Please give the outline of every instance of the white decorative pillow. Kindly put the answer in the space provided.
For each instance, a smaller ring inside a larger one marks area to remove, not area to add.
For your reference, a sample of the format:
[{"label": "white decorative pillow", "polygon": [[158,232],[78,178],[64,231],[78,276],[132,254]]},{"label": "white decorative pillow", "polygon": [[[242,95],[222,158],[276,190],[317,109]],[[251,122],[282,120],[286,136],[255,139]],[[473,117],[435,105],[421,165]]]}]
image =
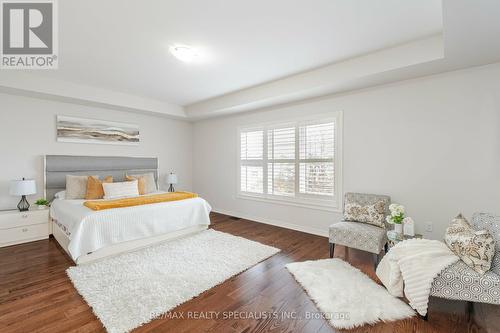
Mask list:
[{"label": "white decorative pillow", "polygon": [[362,206],[357,203],[353,202],[346,202],[344,209],[344,220],[349,221],[361,222],[371,224],[385,229],[385,201],[379,201],[374,204]]},{"label": "white decorative pillow", "polygon": [[[69,200],[78,199],[85,199],[86,194],[87,190],[87,185],[88,175],[82,176],[70,175],[66,175],[66,188],[65,199]],[[99,176],[93,176],[97,178]]]},{"label": "white decorative pillow", "polygon": [[104,183],[102,184],[104,192],[104,199],[113,199],[129,197],[139,196],[138,183],[137,179],[132,181],[121,182],[111,183]]},{"label": "white decorative pillow", "polygon": [[125,178],[129,177],[138,179],[139,178],[143,178],[144,184],[144,193],[142,194],[147,194],[155,192],[158,190],[157,187],[156,181],[153,173],[136,174],[132,173],[126,173]]},{"label": "white decorative pillow", "polygon": [[468,222],[466,218],[459,214],[452,222],[446,231],[444,240],[448,247],[463,261],[477,272],[484,275],[491,267],[492,260],[495,253],[495,246],[493,236],[486,230],[476,231]]},{"label": "white decorative pillow", "polygon": [[58,192],[53,196],[58,199],[64,200],[66,196],[66,191],[60,191]]}]

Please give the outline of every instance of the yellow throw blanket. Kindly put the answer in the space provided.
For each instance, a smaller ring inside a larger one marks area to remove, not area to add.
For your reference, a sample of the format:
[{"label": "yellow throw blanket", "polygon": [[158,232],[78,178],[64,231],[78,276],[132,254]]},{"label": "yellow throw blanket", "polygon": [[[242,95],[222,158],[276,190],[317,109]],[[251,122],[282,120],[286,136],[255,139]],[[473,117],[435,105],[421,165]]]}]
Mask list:
[{"label": "yellow throw blanket", "polygon": [[102,210],[116,208],[121,208],[142,205],[165,202],[182,200],[199,197],[196,193],[186,192],[171,192],[167,193],[158,194],[143,196],[110,200],[88,201],[84,202],[84,206],[85,206],[93,210]]}]

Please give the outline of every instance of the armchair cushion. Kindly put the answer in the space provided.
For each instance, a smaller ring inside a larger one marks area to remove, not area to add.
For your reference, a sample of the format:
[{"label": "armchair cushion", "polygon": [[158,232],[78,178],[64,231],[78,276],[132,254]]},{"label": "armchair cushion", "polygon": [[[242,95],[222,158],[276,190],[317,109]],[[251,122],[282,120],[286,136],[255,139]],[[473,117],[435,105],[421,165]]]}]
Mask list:
[{"label": "armchair cushion", "polygon": [[341,221],[330,226],[329,231],[329,239],[330,243],[342,245],[378,254],[384,246],[387,240],[386,230],[376,226],[364,223]]},{"label": "armchair cushion", "polygon": [[389,206],[391,202],[391,198],[389,196],[385,195],[371,194],[359,193],[347,192],[344,197],[344,215],[346,212],[346,206],[349,204],[355,203],[360,206],[365,206],[372,205],[376,204],[381,201],[384,203],[384,219],[389,213]]},{"label": "armchair cushion", "polygon": [[366,223],[374,225],[385,229],[385,211],[386,209],[384,201],[381,200],[375,203],[363,206],[355,202],[346,202],[344,209],[344,221],[352,221]]},{"label": "armchair cushion", "polygon": [[492,261],[491,267],[491,271],[500,276],[500,216],[496,216],[492,214],[486,213],[475,213],[472,217],[471,223],[476,229],[480,230],[484,229],[489,231],[493,238],[495,242],[495,254]]},{"label": "armchair cushion", "polygon": [[448,247],[461,259],[478,273],[483,274],[491,268],[492,259],[495,252],[495,246],[493,237],[488,230],[475,230],[460,213],[452,222],[446,231],[444,239]]},{"label": "armchair cushion", "polygon": [[443,270],[434,280],[431,287],[431,296],[449,299],[496,304],[500,304],[500,276],[491,271],[486,272],[484,275],[478,273],[468,266],[463,261],[459,261]]}]

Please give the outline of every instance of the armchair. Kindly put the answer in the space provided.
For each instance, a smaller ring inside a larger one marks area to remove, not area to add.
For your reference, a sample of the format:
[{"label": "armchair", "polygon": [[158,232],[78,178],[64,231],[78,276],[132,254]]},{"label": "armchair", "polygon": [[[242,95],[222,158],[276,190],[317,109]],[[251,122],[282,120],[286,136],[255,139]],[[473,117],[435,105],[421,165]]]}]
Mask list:
[{"label": "armchair", "polygon": [[[358,222],[346,221],[342,219],[341,221],[333,224],[329,227],[329,235],[330,257],[333,257],[335,244],[341,245],[373,253],[376,255],[375,264],[377,264],[381,250],[384,248],[386,253],[388,251],[387,242],[387,236],[386,229],[373,225]],[[346,202],[355,202],[363,206],[373,204],[379,201],[384,201],[386,214],[389,215],[389,207],[391,200],[389,196],[383,195],[352,193],[346,193],[344,200],[344,212]]]}]

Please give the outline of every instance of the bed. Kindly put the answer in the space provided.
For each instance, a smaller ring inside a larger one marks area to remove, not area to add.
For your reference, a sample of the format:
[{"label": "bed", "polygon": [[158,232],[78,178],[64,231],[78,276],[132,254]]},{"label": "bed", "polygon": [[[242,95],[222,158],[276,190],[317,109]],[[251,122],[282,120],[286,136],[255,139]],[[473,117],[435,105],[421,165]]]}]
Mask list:
[{"label": "bed", "polygon": [[44,159],[45,198],[52,202],[50,211],[52,234],[57,241],[73,260],[77,264],[83,264],[107,257],[134,250],[206,230],[210,223],[209,214],[212,207],[203,199],[198,197],[189,199],[129,207],[108,209],[100,211],[94,211],[84,206],[84,200],[68,200],[61,198],[56,198],[56,193],[64,192],[66,175],[91,175],[106,176],[111,175],[115,181],[123,181],[125,173],[153,173],[156,181],[158,180],[158,158],[107,157],[56,155],[46,155]]}]

